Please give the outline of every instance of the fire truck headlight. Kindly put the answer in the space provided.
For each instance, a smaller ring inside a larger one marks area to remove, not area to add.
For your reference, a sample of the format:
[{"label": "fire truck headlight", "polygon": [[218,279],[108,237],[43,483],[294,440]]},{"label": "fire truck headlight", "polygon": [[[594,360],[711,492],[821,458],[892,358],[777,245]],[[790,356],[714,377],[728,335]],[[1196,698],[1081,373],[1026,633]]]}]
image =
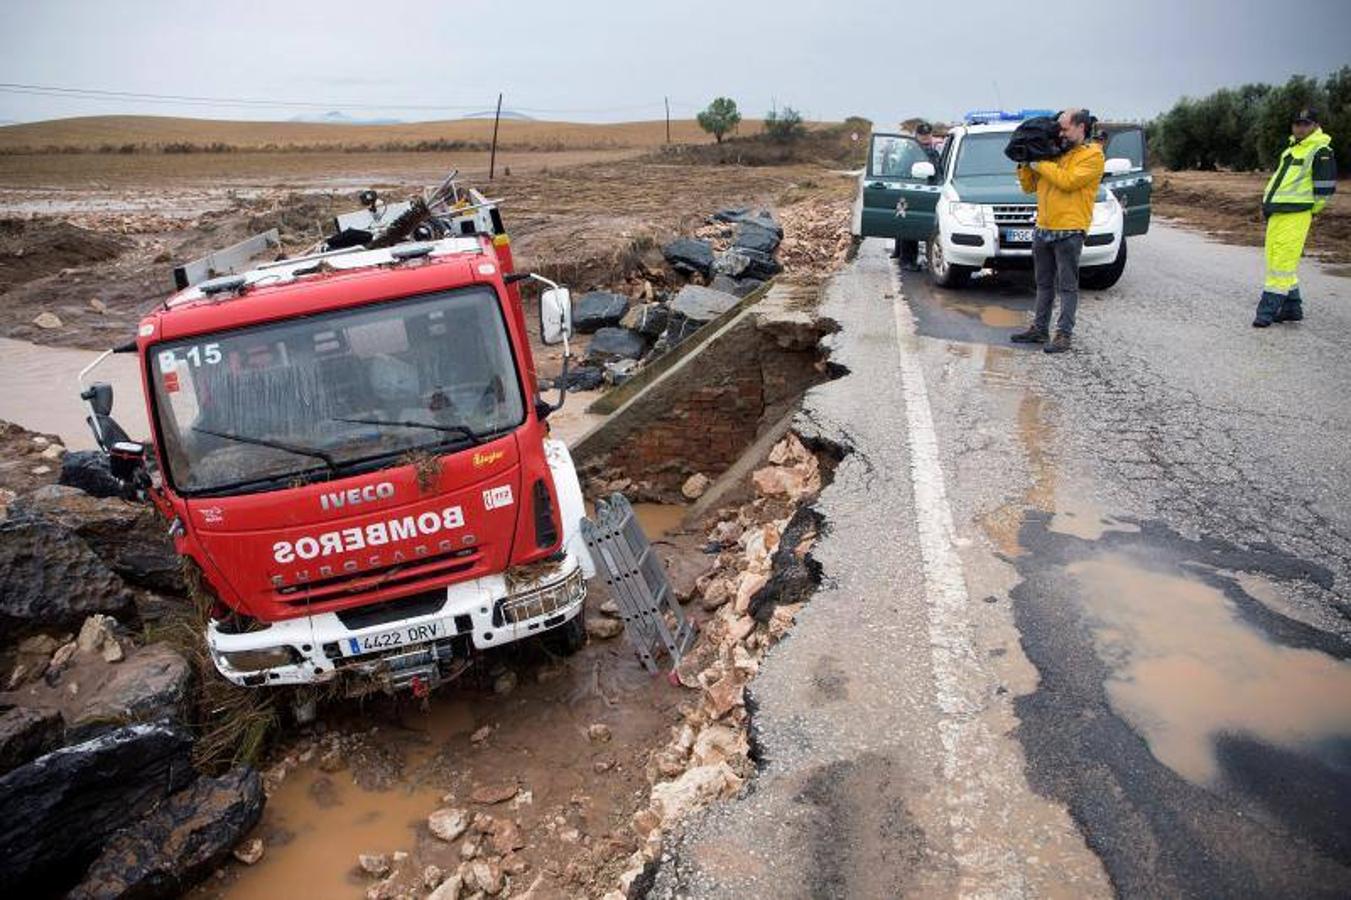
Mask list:
[{"label": "fire truck headlight", "polygon": [[221,654],[223,661],[233,669],[240,672],[253,672],[291,664],[299,660],[299,655],[295,649],[289,646],[280,646],[265,649],[225,652]]}]

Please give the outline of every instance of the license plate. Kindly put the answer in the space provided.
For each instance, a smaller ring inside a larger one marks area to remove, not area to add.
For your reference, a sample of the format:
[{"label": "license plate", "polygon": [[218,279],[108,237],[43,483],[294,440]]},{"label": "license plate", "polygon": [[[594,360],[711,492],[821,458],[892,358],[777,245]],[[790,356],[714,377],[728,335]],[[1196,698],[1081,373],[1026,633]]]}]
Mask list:
[{"label": "license plate", "polygon": [[1034,229],[1028,228],[1005,228],[1003,239],[1005,243],[1031,243],[1033,240]]},{"label": "license plate", "polygon": [[340,644],[343,656],[354,656],[383,651],[426,642],[452,636],[451,620],[440,619],[357,637],[346,638]]}]

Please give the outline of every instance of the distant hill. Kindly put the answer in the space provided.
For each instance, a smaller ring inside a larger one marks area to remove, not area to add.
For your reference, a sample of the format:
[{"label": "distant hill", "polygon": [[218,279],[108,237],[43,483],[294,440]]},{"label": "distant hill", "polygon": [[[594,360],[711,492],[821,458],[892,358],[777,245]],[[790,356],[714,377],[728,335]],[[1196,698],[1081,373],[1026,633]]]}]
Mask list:
[{"label": "distant hill", "polygon": [[364,119],[351,117],[340,111],[331,111],[315,115],[301,114],[293,117],[287,121],[294,122],[329,124],[366,125],[382,125],[401,124],[403,120],[395,118],[376,118]]},{"label": "distant hill", "polygon": [[[31,122],[0,127],[0,153],[64,148],[88,150],[115,149],[129,145],[152,148],[174,144],[219,145],[241,149],[280,148],[292,147],[346,149],[444,141],[481,143],[492,139],[491,121],[479,118],[385,124],[345,122],[263,122],[145,116],[94,116]],[[666,141],[664,120],[600,124],[556,122],[503,118],[499,143],[505,150],[648,149]],[[692,120],[672,120],[670,137],[677,143],[710,143],[714,140]],[[744,120],[739,131],[743,135],[759,133],[762,124],[757,120]]]},{"label": "distant hill", "polygon": [[[533,117],[526,114],[511,110],[503,109],[500,115],[501,120],[530,121],[536,121]],[[496,110],[484,110],[484,111],[469,113],[462,116],[461,119],[490,119],[494,118],[496,114]]]}]

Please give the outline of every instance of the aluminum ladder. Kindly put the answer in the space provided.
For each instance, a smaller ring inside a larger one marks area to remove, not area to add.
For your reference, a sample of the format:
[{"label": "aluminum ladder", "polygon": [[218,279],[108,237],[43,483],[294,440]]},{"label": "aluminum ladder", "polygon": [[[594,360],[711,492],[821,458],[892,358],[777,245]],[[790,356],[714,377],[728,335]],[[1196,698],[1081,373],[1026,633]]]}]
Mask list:
[{"label": "aluminum ladder", "polygon": [[[649,542],[628,500],[621,493],[613,493],[608,500],[597,501],[594,518],[582,518],[581,529],[586,545],[619,609],[627,638],[650,674],[659,672],[656,656],[664,646],[674,668],[695,641],[696,628],[686,617],[675,598],[662,563]],[[674,626],[667,619],[668,613]]]}]

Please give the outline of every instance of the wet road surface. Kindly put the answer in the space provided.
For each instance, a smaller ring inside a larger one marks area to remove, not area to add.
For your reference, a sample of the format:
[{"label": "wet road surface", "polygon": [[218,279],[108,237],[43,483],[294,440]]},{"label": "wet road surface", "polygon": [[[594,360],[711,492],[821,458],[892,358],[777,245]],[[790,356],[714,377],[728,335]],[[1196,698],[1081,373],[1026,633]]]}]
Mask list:
[{"label": "wet road surface", "polygon": [[899,273],[875,241],[830,286],[823,311],[844,325],[831,357],[851,374],[809,392],[799,426],[845,454],[819,504],[830,530],[816,551],[827,581],[752,685],[762,771],[748,794],[695,820],[658,871],[654,896],[1128,895],[1217,896],[1351,894],[1351,399],[1351,280],[1303,266],[1307,321],[1257,332],[1249,326],[1261,275],[1260,250],[1216,244],[1194,233],[1160,224],[1132,245],[1130,268],[1116,288],[1083,294],[1074,353],[1056,358],[1006,342],[1032,304],[1030,277],[1006,274],[955,292],[933,288],[923,274]]}]

